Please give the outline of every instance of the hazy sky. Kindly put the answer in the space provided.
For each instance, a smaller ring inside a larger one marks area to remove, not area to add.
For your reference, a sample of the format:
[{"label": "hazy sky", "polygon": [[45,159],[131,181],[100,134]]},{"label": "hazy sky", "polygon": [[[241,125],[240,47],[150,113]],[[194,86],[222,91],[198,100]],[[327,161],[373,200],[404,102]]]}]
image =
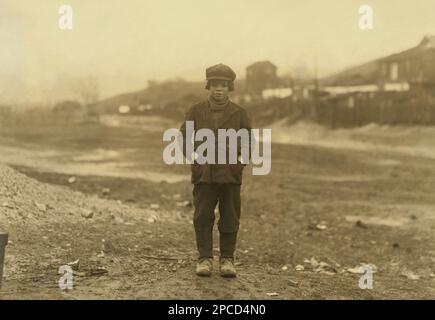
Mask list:
[{"label": "hazy sky", "polygon": [[[245,75],[244,67],[253,62],[267,59],[278,65],[278,73],[294,72],[298,68],[313,68],[316,52],[318,56],[319,74],[324,75],[375,58],[409,48],[417,44],[425,34],[435,31],[435,0],[374,0],[370,1],[346,0],[168,0],[102,0],[1,0],[0,5],[0,95],[3,100],[26,99],[53,99],[70,92],[75,79],[91,75],[98,77],[102,96],[144,88],[149,79],[162,79],[180,77],[190,80],[200,80],[204,78],[204,68],[221,61],[233,67],[242,79]],[[361,31],[358,27],[358,8],[364,4],[372,5],[374,12],[374,31]],[[59,8],[64,3],[73,7],[73,31],[63,31],[58,28]]]}]

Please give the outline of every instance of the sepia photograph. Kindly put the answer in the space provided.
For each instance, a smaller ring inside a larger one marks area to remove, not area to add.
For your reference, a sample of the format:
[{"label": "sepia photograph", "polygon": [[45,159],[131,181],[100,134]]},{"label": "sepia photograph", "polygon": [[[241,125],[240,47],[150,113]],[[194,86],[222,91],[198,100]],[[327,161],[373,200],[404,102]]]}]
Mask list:
[{"label": "sepia photograph", "polygon": [[[435,0],[329,0],[216,0],[134,0],[124,1],[46,0],[42,1],[4,0],[0,1],[0,273],[0,300],[163,300],[169,302],[161,313],[166,316],[217,317],[227,315],[271,316],[270,300],[435,300]],[[197,301],[212,301],[207,308]]]}]

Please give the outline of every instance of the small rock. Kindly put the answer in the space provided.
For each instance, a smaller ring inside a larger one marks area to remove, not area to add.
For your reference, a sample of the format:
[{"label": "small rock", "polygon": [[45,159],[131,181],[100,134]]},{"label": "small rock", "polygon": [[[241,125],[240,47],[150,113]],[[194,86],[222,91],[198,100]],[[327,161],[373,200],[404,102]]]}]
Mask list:
[{"label": "small rock", "polygon": [[82,272],[76,271],[73,270],[73,275],[79,277],[84,277],[86,276],[86,272]]},{"label": "small rock", "polygon": [[317,268],[319,266],[319,262],[313,257],[310,259],[310,263],[313,268]]},{"label": "small rock", "polygon": [[286,265],[284,265],[281,269],[281,270],[286,271],[288,270],[288,266]]},{"label": "small rock", "polygon": [[160,206],[157,204],[151,204],[150,207],[152,209],[159,209]]},{"label": "small rock", "polygon": [[179,207],[191,207],[192,205],[191,201],[180,201],[182,202],[177,202],[176,206],[177,205]]},{"label": "small rock", "polygon": [[109,195],[111,191],[109,188],[103,188],[102,190],[102,194],[105,196]]},{"label": "small rock", "polygon": [[92,210],[87,210],[83,212],[82,213],[81,215],[83,218],[90,219],[92,218],[94,214]]},{"label": "small rock", "polygon": [[267,296],[272,296],[270,297],[276,296],[280,295],[279,294],[275,292],[270,292],[272,293],[266,293]]},{"label": "small rock", "polygon": [[36,202],[35,203],[35,204],[39,211],[44,212],[48,211],[47,210],[47,205]]},{"label": "small rock", "polygon": [[328,264],[329,263],[324,262],[320,262],[318,266],[314,271],[317,273],[319,273],[329,275],[335,275],[337,272],[337,270],[333,267]]},{"label": "small rock", "polygon": [[321,224],[310,224],[308,228],[312,230],[321,231],[325,230],[327,228],[325,224],[319,223]]},{"label": "small rock", "polygon": [[376,265],[363,263],[364,264],[360,264],[360,265],[353,268],[347,268],[346,271],[350,273],[357,274],[362,274],[366,273],[368,269],[371,269],[373,273],[376,273],[377,271],[377,267],[375,266]]},{"label": "small rock", "polygon": [[185,207],[192,207],[193,205],[191,201],[184,201],[183,204]]},{"label": "small rock", "polygon": [[295,268],[296,271],[304,271],[305,270],[304,266],[300,265],[297,265]]},{"label": "small rock", "polygon": [[68,183],[72,184],[76,182],[76,178],[75,177],[71,177],[68,179]]},{"label": "small rock", "polygon": [[358,266],[354,268],[349,268],[345,270],[348,272],[354,274],[363,274],[365,272],[364,269],[359,266]]},{"label": "small rock", "polygon": [[299,283],[297,281],[293,280],[288,280],[288,282],[291,286],[298,287]]},{"label": "small rock", "polygon": [[355,224],[355,226],[361,228],[366,229],[368,228],[366,224],[365,224],[360,220],[358,220]]},{"label": "small rock", "polygon": [[155,219],[152,217],[150,217],[150,219],[149,217],[147,221],[150,223],[155,223]]}]

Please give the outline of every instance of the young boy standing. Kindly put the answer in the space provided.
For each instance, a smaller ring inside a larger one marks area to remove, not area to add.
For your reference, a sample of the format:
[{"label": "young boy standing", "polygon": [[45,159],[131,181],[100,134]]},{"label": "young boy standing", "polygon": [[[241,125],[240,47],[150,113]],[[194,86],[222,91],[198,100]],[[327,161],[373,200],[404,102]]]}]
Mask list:
[{"label": "young boy standing", "polygon": [[[241,209],[241,202],[240,195],[243,169],[245,165],[241,163],[238,156],[238,162],[233,165],[229,162],[223,163],[205,164],[191,163],[191,181],[193,185],[194,221],[194,226],[199,257],[196,267],[196,274],[200,276],[210,276],[212,271],[213,253],[213,230],[215,218],[215,209],[218,203],[220,216],[218,223],[220,250],[220,274],[224,277],[236,277],[236,270],[234,264],[234,260]],[[192,137],[186,137],[186,121],[193,121],[195,131],[204,128],[211,129],[217,138],[219,129],[233,129],[237,131],[243,128],[251,132],[250,120],[245,110],[231,101],[228,96],[229,92],[234,90],[235,73],[229,66],[218,64],[206,69],[206,89],[210,91],[208,99],[192,106],[186,115],[185,120],[180,130],[183,136],[184,145],[183,152],[186,157],[185,144]],[[219,147],[216,141],[215,149],[218,154]],[[240,149],[238,148],[237,154],[240,155]]]}]

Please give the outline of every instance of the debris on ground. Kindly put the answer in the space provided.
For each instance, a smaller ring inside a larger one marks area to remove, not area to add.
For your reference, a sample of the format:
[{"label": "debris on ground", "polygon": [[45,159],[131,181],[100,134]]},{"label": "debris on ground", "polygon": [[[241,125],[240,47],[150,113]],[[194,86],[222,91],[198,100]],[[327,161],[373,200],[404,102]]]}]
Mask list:
[{"label": "debris on ground", "polygon": [[192,202],[191,201],[187,201],[188,200],[184,201],[180,201],[175,204],[179,207],[190,207],[192,206]]},{"label": "debris on ground", "polygon": [[2,205],[2,207],[8,208],[10,209],[14,209],[16,208],[12,205],[6,202],[5,201]]},{"label": "debris on ground", "polygon": [[272,293],[266,293],[266,295],[272,297],[279,296],[279,294],[275,292],[270,292]]},{"label": "debris on ground", "polygon": [[[74,191],[66,187],[47,184],[30,178],[23,174],[7,166],[0,164],[0,224],[5,228],[10,225],[24,225],[36,228],[40,225],[49,222],[51,224],[68,221],[72,222],[84,217],[90,218],[95,217],[90,213],[103,212],[99,219],[104,219],[121,215],[133,220],[142,220],[147,221],[148,218],[155,216],[155,211],[148,209],[137,208],[112,200],[102,199],[97,196],[86,195],[80,192]],[[171,213],[160,209],[159,214],[159,220],[170,219]],[[14,210],[19,208],[18,214]]]},{"label": "debris on ground", "polygon": [[100,276],[108,274],[108,270],[104,267],[99,267],[91,269],[88,273],[91,276]]},{"label": "debris on ground", "polygon": [[94,214],[92,210],[85,210],[81,215],[83,218],[90,219],[94,216]]},{"label": "debris on ground", "polygon": [[309,227],[310,230],[322,231],[327,229],[327,226],[325,224],[321,223],[317,224],[310,224]]},{"label": "debris on ground", "polygon": [[292,286],[297,287],[299,286],[299,282],[294,280],[289,279],[288,282],[288,284]]},{"label": "debris on ground", "polygon": [[74,270],[78,270],[80,266],[80,259],[77,259],[77,260],[67,263],[67,265],[71,267]]},{"label": "debris on ground", "polygon": [[376,265],[372,264],[363,263],[353,268],[347,268],[346,271],[353,274],[364,274],[369,270],[371,270],[372,273],[376,273],[377,272],[377,268]]},{"label": "debris on ground", "polygon": [[298,271],[304,271],[305,269],[306,268],[302,265],[296,265],[295,270]]},{"label": "debris on ground", "polygon": [[368,227],[367,225],[360,220],[358,220],[355,224],[355,226],[363,229],[367,229]]},{"label": "debris on ground", "polygon": [[47,205],[41,203],[35,202],[35,204],[38,210],[44,213],[47,211]]},{"label": "debris on ground", "polygon": [[310,260],[306,259],[305,258],[304,263],[309,265],[311,268],[313,272],[318,273],[329,275],[334,275],[338,272],[336,268],[327,263],[322,261],[318,262],[313,256]]},{"label": "debris on ground", "polygon": [[76,182],[76,178],[73,176],[69,178],[68,181],[69,184],[72,184]]},{"label": "debris on ground", "polygon": [[401,276],[406,278],[410,280],[419,280],[420,278],[420,276],[409,270],[406,269],[402,271]]}]

